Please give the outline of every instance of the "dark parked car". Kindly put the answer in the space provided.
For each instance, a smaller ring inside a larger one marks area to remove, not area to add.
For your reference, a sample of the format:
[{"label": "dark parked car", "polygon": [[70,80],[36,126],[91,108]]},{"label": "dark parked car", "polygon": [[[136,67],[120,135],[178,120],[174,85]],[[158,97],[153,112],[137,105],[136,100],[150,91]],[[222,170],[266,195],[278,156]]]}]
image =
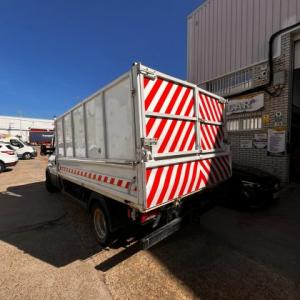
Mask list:
[{"label": "dark parked car", "polygon": [[280,181],[278,178],[271,174],[256,168],[234,164],[233,163],[232,170],[232,177],[221,189],[220,199],[222,204],[242,208],[256,209],[265,207],[269,203],[274,199],[278,198],[279,194],[280,186]]}]

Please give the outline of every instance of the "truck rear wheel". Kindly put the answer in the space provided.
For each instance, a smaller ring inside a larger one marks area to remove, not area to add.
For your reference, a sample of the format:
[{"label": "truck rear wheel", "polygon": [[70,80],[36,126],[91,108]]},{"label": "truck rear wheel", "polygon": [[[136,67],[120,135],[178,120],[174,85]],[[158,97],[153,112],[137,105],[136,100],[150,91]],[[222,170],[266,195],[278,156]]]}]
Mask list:
[{"label": "truck rear wheel", "polygon": [[107,216],[105,211],[99,203],[95,203],[93,206],[91,211],[92,223],[93,230],[97,240],[102,246],[106,246],[108,244],[111,237],[110,227],[109,220]]}]

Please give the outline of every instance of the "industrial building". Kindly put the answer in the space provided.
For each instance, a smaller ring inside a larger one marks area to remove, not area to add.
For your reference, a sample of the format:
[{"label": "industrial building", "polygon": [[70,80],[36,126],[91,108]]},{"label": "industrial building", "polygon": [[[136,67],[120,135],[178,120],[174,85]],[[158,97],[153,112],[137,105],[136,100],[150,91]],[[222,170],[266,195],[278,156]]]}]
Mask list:
[{"label": "industrial building", "polygon": [[299,140],[300,124],[300,0],[207,0],[197,9],[188,16],[188,80],[210,91],[218,94],[228,99],[227,119],[228,139],[231,146],[233,161],[241,164],[260,168],[278,176],[283,183],[300,179],[300,144]]},{"label": "industrial building", "polygon": [[16,136],[22,139],[23,141],[28,142],[29,140],[29,133],[31,129],[48,130],[54,130],[54,120],[52,119],[24,118],[26,117],[1,116],[0,117],[0,137],[12,136]]}]

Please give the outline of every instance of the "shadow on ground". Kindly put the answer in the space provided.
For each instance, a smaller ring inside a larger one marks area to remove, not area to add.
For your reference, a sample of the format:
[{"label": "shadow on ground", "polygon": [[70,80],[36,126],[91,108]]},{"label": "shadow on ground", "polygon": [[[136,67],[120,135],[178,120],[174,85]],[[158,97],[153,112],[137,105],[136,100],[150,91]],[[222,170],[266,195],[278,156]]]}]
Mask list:
[{"label": "shadow on ground", "polygon": [[15,187],[8,188],[7,191],[0,193],[0,240],[15,246],[25,252],[56,267],[61,267],[80,259],[83,260],[100,251],[101,249],[96,243],[91,233],[88,217],[84,211],[69,199],[66,195],[56,194],[50,194],[46,192],[43,182],[39,182]]},{"label": "shadow on ground", "polygon": [[[47,193],[40,182],[11,188],[0,194],[0,239],[43,261],[56,267],[65,266],[77,260],[84,260],[100,252],[101,263],[95,268],[107,272],[115,268],[126,268],[126,277],[120,278],[126,287],[126,280],[141,280],[144,276],[151,284],[151,278],[161,265],[183,285],[193,292],[193,296],[205,299],[297,299],[300,281],[300,185],[292,185],[283,193],[279,202],[268,210],[254,213],[240,212],[218,207],[194,218],[179,232],[147,251],[154,259],[149,262],[141,260],[141,265],[125,263],[140,254],[134,247],[117,253],[115,258],[110,255],[103,255],[92,234],[86,213],[65,195]],[[164,282],[155,282],[163,287]],[[114,253],[114,248],[108,252]]]}]

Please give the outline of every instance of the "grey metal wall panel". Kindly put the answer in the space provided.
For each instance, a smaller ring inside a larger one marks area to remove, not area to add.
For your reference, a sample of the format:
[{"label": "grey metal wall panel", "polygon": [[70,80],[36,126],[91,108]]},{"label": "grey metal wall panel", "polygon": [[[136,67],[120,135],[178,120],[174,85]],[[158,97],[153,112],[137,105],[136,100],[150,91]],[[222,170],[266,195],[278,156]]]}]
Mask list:
[{"label": "grey metal wall panel", "polygon": [[300,0],[207,0],[188,17],[188,80],[198,84],[211,79],[218,77],[236,70],[267,59],[268,51],[268,42],[271,35],[280,29],[296,23],[300,21]]}]

